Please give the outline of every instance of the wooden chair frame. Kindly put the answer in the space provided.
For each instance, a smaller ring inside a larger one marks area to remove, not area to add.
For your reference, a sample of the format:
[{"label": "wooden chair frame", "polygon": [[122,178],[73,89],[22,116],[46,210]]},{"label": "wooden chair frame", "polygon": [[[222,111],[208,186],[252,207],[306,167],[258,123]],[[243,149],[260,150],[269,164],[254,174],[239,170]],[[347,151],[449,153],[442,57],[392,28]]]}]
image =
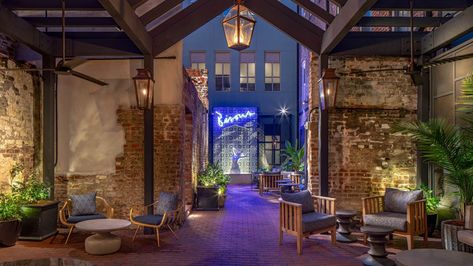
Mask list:
[{"label": "wooden chair frame", "polygon": [[[146,227],[155,229],[156,234],[156,238],[158,247],[160,247],[160,239],[159,230],[162,228],[167,227],[177,240],[178,238],[176,234],[173,229],[174,228],[179,225],[183,218],[182,215],[182,211],[183,207],[180,203],[176,210],[172,211],[166,211],[164,214],[160,224],[156,225],[147,224],[134,220],[134,210],[130,208],[129,218],[131,223],[137,226],[132,241],[133,243],[138,232],[141,227],[145,228]],[[157,201],[153,203],[145,206],[144,205],[144,209],[153,206],[153,207],[159,202]],[[139,214],[143,214],[143,212]]]},{"label": "wooden chair frame", "polygon": [[[422,199],[408,204],[406,216],[407,220],[407,231],[394,231],[393,235],[401,236],[406,238],[407,242],[408,250],[411,250],[414,246],[414,236],[421,235],[423,234],[424,243],[427,243],[428,239],[427,215],[426,210],[426,200]],[[363,217],[368,214],[375,214],[384,211],[384,196],[374,196],[370,197],[362,198],[362,211]],[[365,236],[365,243],[366,241],[366,234]]]},{"label": "wooden chair frame", "polygon": [[259,193],[261,196],[264,192],[271,191],[279,191],[280,189],[279,185],[276,181],[284,179],[284,176],[281,174],[266,173],[264,174],[260,174],[259,177]]},{"label": "wooden chair frame", "polygon": [[[75,227],[75,225],[76,224],[67,222],[67,217],[69,217],[72,212],[72,203],[71,199],[67,199],[59,211],[59,217],[61,224],[62,224],[68,228],[69,228],[68,234],[66,240],[64,244],[67,244],[73,231]],[[102,206],[105,210],[105,216],[108,218],[112,218],[114,213],[114,210],[110,205],[103,197],[97,196],[96,197],[96,202],[97,206]]]},{"label": "wooden chair frame", "polygon": [[[302,238],[315,234],[326,232],[330,232],[332,244],[336,244],[336,225],[309,232],[302,232],[302,205],[295,203],[282,200],[280,202],[279,240],[279,244],[282,245],[283,233],[286,232],[287,234],[295,236],[297,240],[297,252],[300,256],[302,253]],[[327,197],[317,196],[313,196],[315,212],[323,213],[335,216],[336,212],[335,203],[336,199]]]},{"label": "wooden chair frame", "polygon": [[292,181],[292,183],[302,184],[301,183],[301,179],[302,175],[300,174],[295,174],[293,173],[289,175],[289,177]]}]

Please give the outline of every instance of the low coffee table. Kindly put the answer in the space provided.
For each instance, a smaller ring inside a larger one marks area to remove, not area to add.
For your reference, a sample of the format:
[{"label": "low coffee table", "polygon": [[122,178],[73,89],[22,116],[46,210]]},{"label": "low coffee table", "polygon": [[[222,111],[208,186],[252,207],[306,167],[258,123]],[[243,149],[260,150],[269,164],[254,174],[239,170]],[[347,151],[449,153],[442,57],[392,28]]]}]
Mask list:
[{"label": "low coffee table", "polygon": [[351,231],[350,228],[352,224],[352,219],[357,213],[356,211],[344,210],[337,210],[336,213],[337,221],[339,226],[338,227],[337,232],[336,239],[338,242],[349,243],[356,242],[357,240],[356,236],[351,235]]},{"label": "low coffee table", "polygon": [[413,250],[403,251],[397,254],[394,258],[396,265],[403,266],[419,266],[421,265],[438,266],[469,265],[473,262],[473,254],[469,253],[454,251],[438,249],[415,249]]},{"label": "low coffee table", "polygon": [[85,239],[85,251],[90,254],[97,255],[101,255],[110,254],[115,252],[119,250],[121,246],[121,238],[111,233],[111,232],[119,230],[128,228],[131,224],[129,220],[115,219],[98,219],[94,220],[90,220],[77,223],[75,227],[79,230],[93,233],[97,233]]},{"label": "low coffee table", "polygon": [[389,266],[394,266],[395,262],[387,258],[388,253],[386,251],[386,244],[387,242],[386,237],[394,231],[393,229],[388,227],[372,226],[362,226],[360,229],[361,232],[368,235],[368,241],[370,248],[368,252],[369,256],[363,260],[363,265],[368,266],[382,266],[380,265]]}]

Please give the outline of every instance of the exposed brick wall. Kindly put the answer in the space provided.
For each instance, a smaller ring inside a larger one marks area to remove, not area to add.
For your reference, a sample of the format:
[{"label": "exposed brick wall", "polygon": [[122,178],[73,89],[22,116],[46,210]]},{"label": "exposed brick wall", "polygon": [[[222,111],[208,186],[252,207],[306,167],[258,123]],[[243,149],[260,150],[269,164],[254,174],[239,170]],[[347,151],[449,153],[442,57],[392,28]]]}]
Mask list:
[{"label": "exposed brick wall", "polygon": [[[36,74],[20,71],[14,71],[10,72],[0,72],[0,192],[9,188],[9,172],[12,166],[16,163],[21,163],[25,166],[25,175],[35,169],[41,172],[41,93],[42,81]],[[18,63],[6,58],[0,58],[0,67],[5,68],[29,67]],[[0,51],[7,41],[0,36]]]},{"label": "exposed brick wall", "polygon": [[[361,197],[382,194],[386,187],[396,187],[405,188],[415,186],[416,176],[416,157],[414,145],[407,136],[393,132],[393,126],[402,121],[413,121],[416,117],[416,90],[409,77],[401,72],[388,72],[368,73],[360,75],[350,74],[350,70],[364,70],[387,66],[391,67],[402,66],[408,62],[407,58],[349,57],[330,58],[329,65],[335,68],[341,78],[337,98],[337,109],[331,111],[329,117],[329,195],[337,198],[338,208],[361,209]],[[317,195],[319,187],[318,170],[318,132],[317,125],[318,113],[314,112],[310,123],[309,148],[309,188]],[[313,55],[311,69],[311,86],[315,89],[318,70],[317,57]],[[311,106],[318,106],[317,90],[313,89],[311,95]]]},{"label": "exposed brick wall", "polygon": [[14,40],[9,37],[5,35],[0,33],[0,58],[7,58],[11,59],[15,58],[15,55],[17,44]]}]

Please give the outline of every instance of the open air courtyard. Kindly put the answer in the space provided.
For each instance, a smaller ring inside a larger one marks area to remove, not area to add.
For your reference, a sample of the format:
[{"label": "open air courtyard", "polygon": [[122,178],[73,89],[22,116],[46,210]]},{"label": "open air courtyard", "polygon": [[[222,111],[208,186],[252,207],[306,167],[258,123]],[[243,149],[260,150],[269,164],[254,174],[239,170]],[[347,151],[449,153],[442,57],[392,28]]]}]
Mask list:
[{"label": "open air courtyard", "polygon": [[0,265],[266,265],[465,266],[473,263],[473,0],[40,0],[0,0]]}]

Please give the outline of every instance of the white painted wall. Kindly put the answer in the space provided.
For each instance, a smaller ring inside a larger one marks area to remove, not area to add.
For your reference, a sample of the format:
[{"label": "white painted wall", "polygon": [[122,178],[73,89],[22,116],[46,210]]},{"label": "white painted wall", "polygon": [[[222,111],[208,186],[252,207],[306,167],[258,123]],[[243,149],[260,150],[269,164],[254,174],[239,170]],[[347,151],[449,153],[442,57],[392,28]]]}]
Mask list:
[{"label": "white painted wall", "polygon": [[[115,172],[115,158],[123,153],[123,146],[125,142],[123,129],[117,122],[117,116],[116,112],[119,107],[128,108],[135,103],[133,83],[132,78],[136,73],[136,68],[143,68],[143,61],[137,59],[127,60],[92,60],[74,69],[78,71],[109,83],[108,86],[101,87],[94,84],[72,76],[59,76],[58,81],[58,164],[55,170],[56,175],[82,175],[111,174]],[[182,45],[180,42],[159,56],[176,56],[176,60],[155,60],[155,104],[181,104],[183,81],[182,58]]]}]

